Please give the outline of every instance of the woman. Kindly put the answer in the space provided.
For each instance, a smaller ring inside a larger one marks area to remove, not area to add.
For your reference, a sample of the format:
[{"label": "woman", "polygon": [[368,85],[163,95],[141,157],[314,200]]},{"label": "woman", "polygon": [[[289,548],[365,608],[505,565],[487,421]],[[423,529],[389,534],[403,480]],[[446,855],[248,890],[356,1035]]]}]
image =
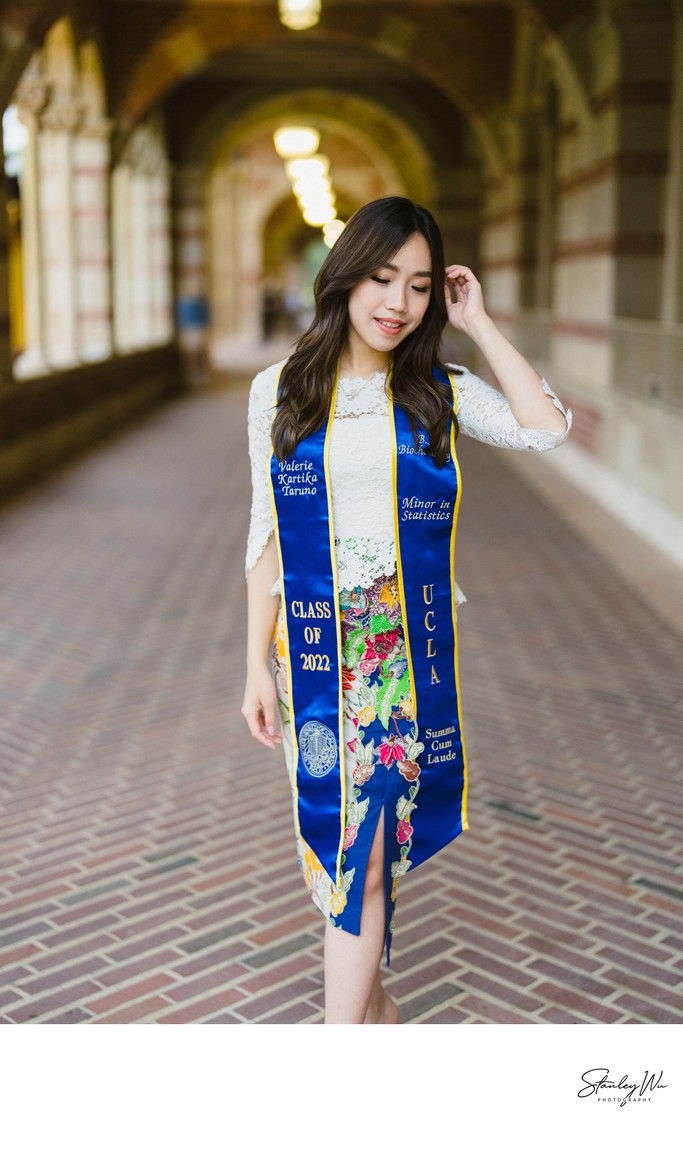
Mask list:
[{"label": "woman", "polygon": [[[460,718],[455,601],[462,598],[453,579],[453,549],[460,490],[455,441],[458,430],[498,446],[544,450],[564,441],[571,421],[547,384],[501,334],[485,311],[480,285],[468,267],[445,264],[441,236],[431,213],[402,197],[388,197],[365,205],[352,217],[321,268],[315,285],[316,317],[288,360],[259,374],[252,384],[249,416],[253,498],[248,554],[248,672],[242,712],[253,736],[269,749],[284,744],[292,787],[299,862],[314,901],[327,919],[324,950],[326,1023],[398,1023],[398,1009],[382,989],[378,967],[384,947],[389,958],[393,914],[400,877],[466,829],[467,770]],[[502,386],[503,395],[464,369],[440,363],[439,346],[446,321],[472,338]]]}]

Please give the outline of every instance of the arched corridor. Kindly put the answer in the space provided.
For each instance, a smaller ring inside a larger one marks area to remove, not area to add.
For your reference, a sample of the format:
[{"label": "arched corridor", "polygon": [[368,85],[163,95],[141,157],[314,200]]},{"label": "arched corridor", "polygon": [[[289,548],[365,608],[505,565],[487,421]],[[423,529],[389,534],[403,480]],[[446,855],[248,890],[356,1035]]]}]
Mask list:
[{"label": "arched corridor", "polygon": [[[276,1],[187,4],[85,0],[73,5],[33,0],[18,15],[10,4],[0,9],[5,48],[0,94],[8,110],[7,255],[0,278],[8,285],[0,362],[0,482],[8,491],[168,392],[228,370],[235,348],[273,330],[292,335],[305,322],[319,230],[303,222],[272,136],[278,126],[301,123],[317,130],[341,220],[370,197],[399,190],[428,205],[440,220],[450,257],[477,269],[496,320],[547,375],[576,413],[573,441],[551,464],[664,554],[683,564],[681,362],[683,314],[683,23],[674,0],[574,0],[456,0],[444,5],[326,0],[318,24],[296,33],[278,21]],[[144,350],[151,356],[142,375],[125,357]]]},{"label": "arched corridor", "polygon": [[[247,503],[226,499],[246,470],[246,391],[238,387],[178,401],[5,510],[1,523],[0,757],[2,761],[0,955],[5,971],[0,1016],[5,1022],[313,1023],[321,1019],[321,925],[296,868],[288,785],[282,763],[250,738],[240,716],[244,634],[243,553]],[[462,611],[461,634],[464,702],[472,763],[471,830],[408,878],[389,979],[405,1021],[505,1023],[680,1022],[681,831],[681,633],[676,633],[492,451],[469,442],[461,448],[466,485],[458,571],[469,601]]]},{"label": "arched corridor", "polygon": [[[0,1],[0,96],[6,111],[0,285],[0,828],[0,1022],[316,1023],[322,1003],[320,924],[296,870],[286,774],[247,734],[240,712],[244,657],[244,555],[248,511],[246,388],[256,370],[285,356],[310,314],[312,280],[327,249],[321,225],[305,222],[273,135],[287,125],[313,129],[341,222],[370,198],[400,192],[428,205],[442,226],[449,255],[475,268],[494,318],[574,409],[571,441],[542,460],[463,444],[464,495],[457,575],[470,599],[462,615],[463,692],[472,763],[471,832],[409,877],[390,980],[405,1021],[420,1023],[671,1023],[683,1021],[681,832],[683,611],[683,13],[677,0],[401,0],[323,0],[320,23],[296,33],[278,21],[276,0],[77,0]],[[450,333],[452,357],[481,369],[466,341]]]}]

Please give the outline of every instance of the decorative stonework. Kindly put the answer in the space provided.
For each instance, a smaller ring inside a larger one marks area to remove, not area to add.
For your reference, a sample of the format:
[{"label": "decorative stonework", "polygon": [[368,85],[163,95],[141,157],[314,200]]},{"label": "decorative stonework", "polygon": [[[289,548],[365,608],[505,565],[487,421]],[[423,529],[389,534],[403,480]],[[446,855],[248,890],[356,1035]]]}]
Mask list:
[{"label": "decorative stonework", "polygon": [[48,105],[41,115],[41,128],[50,132],[61,132],[74,133],[81,123],[85,110],[85,104],[79,100],[68,100],[58,99]]},{"label": "decorative stonework", "polygon": [[168,175],[170,170],[164,149],[152,127],[145,125],[140,127],[133,133],[128,142],[121,158],[121,163],[130,167],[139,174],[152,177]]},{"label": "decorative stonework", "polygon": [[110,139],[116,127],[116,120],[103,117],[101,118],[85,119],[81,125],[79,131],[79,135],[89,138],[106,139]]},{"label": "decorative stonework", "polygon": [[17,107],[20,120],[25,123],[28,118],[37,116],[45,107],[50,97],[52,86],[51,81],[35,76],[23,78],[15,93],[13,101]]}]

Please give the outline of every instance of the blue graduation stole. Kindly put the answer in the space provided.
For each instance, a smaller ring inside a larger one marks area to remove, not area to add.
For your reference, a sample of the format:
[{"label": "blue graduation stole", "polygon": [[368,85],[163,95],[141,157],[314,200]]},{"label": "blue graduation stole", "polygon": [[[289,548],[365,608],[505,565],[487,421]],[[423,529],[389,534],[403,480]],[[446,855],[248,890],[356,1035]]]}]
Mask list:
[{"label": "blue graduation stole", "polygon": [[[338,390],[335,383],[327,423],[304,440],[282,463],[271,453],[270,468],[275,528],[280,562],[285,641],[289,671],[290,714],[295,762],[295,808],[299,832],[333,881],[340,885],[346,808],[344,753],[341,628],[329,469],[329,441]],[[393,442],[393,479],[397,569],[415,720],[423,749],[416,760],[421,770],[410,855],[411,867],[428,859],[466,828],[467,765],[461,725],[454,571],[454,551],[461,485],[452,426],[450,455],[441,469],[426,451],[428,435],[420,428],[416,445],[407,413],[389,397]],[[457,392],[452,379],[435,369],[435,376],[449,389],[457,410]]]}]

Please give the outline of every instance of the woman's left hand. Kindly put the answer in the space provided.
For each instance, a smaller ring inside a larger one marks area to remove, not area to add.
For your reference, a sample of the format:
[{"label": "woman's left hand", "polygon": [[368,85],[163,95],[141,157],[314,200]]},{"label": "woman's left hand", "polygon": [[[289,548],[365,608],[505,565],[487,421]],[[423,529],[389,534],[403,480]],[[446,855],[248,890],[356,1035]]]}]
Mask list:
[{"label": "woman's left hand", "polygon": [[473,324],[486,316],[481,285],[470,269],[463,265],[448,265],[446,269],[445,298],[449,322],[455,329],[468,333]]}]

